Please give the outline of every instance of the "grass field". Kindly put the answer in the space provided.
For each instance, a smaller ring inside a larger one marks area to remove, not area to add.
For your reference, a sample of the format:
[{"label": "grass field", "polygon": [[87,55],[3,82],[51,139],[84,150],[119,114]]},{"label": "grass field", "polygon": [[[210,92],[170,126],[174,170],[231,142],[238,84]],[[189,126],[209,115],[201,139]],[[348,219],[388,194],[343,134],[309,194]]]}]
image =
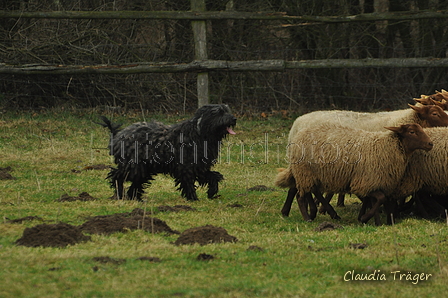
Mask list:
[{"label": "grass field", "polygon": [[[88,166],[100,164],[113,165],[107,149],[108,131],[96,124],[99,115],[93,111],[83,112],[52,111],[39,113],[3,113],[0,118],[0,167],[11,167],[14,180],[0,180],[0,297],[444,297],[448,289],[448,228],[446,222],[407,218],[399,220],[394,226],[374,226],[372,221],[365,225],[359,224],[356,219],[360,205],[355,197],[346,199],[346,208],[335,208],[342,219],[336,222],[344,228],[320,232],[314,231],[323,221],[332,221],[328,215],[319,215],[312,224],[303,221],[295,204],[289,218],[279,215],[287,190],[275,188],[273,182],[277,168],[287,166],[284,157],[287,133],[294,119],[269,118],[251,119],[240,118],[235,129],[236,135],[229,136],[222,149],[219,163],[214,167],[226,177],[220,187],[219,198],[209,201],[203,188],[198,190],[200,201],[189,203],[182,198],[169,177],[159,176],[147,190],[144,203],[111,200],[112,190],[106,180],[107,170],[85,170]],[[15,245],[25,229],[39,224],[63,222],[80,226],[88,217],[131,211],[135,208],[155,211],[154,216],[163,220],[173,229],[180,231],[209,224],[225,228],[229,234],[238,238],[238,242],[204,245],[172,245],[178,235],[153,234],[140,230],[104,235],[93,235],[90,241],[63,248],[26,247]],[[76,195],[85,191],[99,200],[84,202],[57,202],[63,194]],[[197,211],[181,212],[157,212],[157,205],[180,205],[192,206]],[[144,120],[141,114],[129,114],[125,116],[116,116],[113,120],[126,124]],[[146,116],[146,120],[153,118],[172,124],[188,116]],[[35,215],[43,219],[12,223],[7,221]],[[108,257],[122,261],[105,263],[95,261],[95,257]],[[201,261],[196,258],[201,253],[213,255],[213,260]],[[160,262],[140,261],[143,256],[160,258]],[[247,190],[256,185],[268,186],[267,191]],[[353,243],[366,243],[365,249],[352,248]],[[358,281],[362,277],[368,277],[370,281]],[[261,250],[247,249],[255,245]],[[231,207],[238,203],[243,207]]]}]

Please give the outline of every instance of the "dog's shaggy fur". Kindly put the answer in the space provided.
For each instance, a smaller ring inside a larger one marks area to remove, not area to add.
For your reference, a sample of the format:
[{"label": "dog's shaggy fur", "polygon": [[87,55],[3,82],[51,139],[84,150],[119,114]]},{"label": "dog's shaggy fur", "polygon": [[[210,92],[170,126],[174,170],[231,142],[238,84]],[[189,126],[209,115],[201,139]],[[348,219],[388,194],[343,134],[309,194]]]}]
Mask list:
[{"label": "dog's shaggy fur", "polygon": [[186,199],[192,201],[197,200],[195,181],[201,186],[208,185],[208,198],[214,197],[218,191],[218,183],[224,178],[219,172],[209,170],[216,163],[221,142],[228,134],[235,134],[232,129],[236,124],[236,118],[232,115],[228,106],[221,104],[210,104],[203,106],[197,110],[193,118],[173,125],[166,125],[156,121],[135,123],[121,130],[119,125],[111,123],[106,117],[102,117],[102,126],[107,127],[111,131],[110,152],[114,157],[117,168],[112,168],[108,176],[112,187],[116,189],[117,199],[125,198],[123,184],[126,180],[132,182],[127,192],[127,198],[141,200],[144,187],[157,174],[170,174],[174,179],[176,185]]}]

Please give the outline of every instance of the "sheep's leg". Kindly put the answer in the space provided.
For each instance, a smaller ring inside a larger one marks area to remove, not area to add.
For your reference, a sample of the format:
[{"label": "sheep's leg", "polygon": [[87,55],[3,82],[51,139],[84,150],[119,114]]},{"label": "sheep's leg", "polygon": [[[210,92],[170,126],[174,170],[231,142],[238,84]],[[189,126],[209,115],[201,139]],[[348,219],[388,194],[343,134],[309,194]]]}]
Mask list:
[{"label": "sheep's leg", "polygon": [[446,214],[445,213],[445,208],[441,205],[435,200],[433,198],[429,197],[425,202],[431,209],[431,210],[435,211],[437,216],[443,218],[445,218]]},{"label": "sheep's leg", "polygon": [[422,191],[418,192],[418,195],[422,204],[427,207],[428,211],[433,211],[433,215],[435,212],[435,216],[443,218],[445,218],[445,207],[444,207],[437,202],[437,200],[432,197],[432,195],[426,192]]},{"label": "sheep's leg", "polygon": [[311,219],[314,220],[316,218],[317,212],[317,207],[315,202],[313,198],[312,197],[311,193],[308,193],[306,196],[307,202],[308,200],[309,209],[310,213],[309,214]]},{"label": "sheep's leg", "polygon": [[313,192],[315,196],[325,208],[328,213],[331,217],[333,219],[341,219],[337,214],[333,207],[329,204],[329,203],[322,195],[320,191],[317,191]]},{"label": "sheep's leg", "polygon": [[[366,208],[370,208],[371,209],[374,204],[374,202],[377,200],[373,197],[367,197],[365,198],[366,202],[366,207],[364,210],[363,214],[360,214],[360,216],[364,215],[366,212]],[[376,210],[374,213],[374,221],[376,226],[380,226],[382,225],[380,217],[379,210]],[[359,216],[358,219],[360,218]]]},{"label": "sheep's leg", "polygon": [[[361,208],[358,215],[358,221],[362,222],[361,217],[366,214],[366,211],[368,208],[371,209],[373,205],[372,204],[372,200],[373,202],[374,198],[366,197],[362,197],[364,198],[361,198],[362,203],[362,207]],[[378,211],[374,213],[375,226],[376,225],[378,226],[381,225],[381,221],[380,219],[379,212]]]},{"label": "sheep's leg", "polygon": [[[387,221],[387,225],[392,225],[394,220],[397,218],[397,200],[391,200],[389,199],[384,203],[386,215]],[[393,219],[392,217],[393,215]]]},{"label": "sheep's leg", "polygon": [[[331,200],[334,194],[335,193],[327,193],[325,196],[325,199],[329,204]],[[325,214],[326,212],[326,210],[322,204],[321,207],[319,209],[319,213],[321,214]]]},{"label": "sheep's leg", "polygon": [[376,201],[375,203],[370,210],[363,215],[361,217],[361,222],[365,223],[371,218],[372,218],[379,209],[379,207],[385,203],[387,199],[384,194],[380,191],[376,191],[369,194],[369,197],[372,197],[376,199]]},{"label": "sheep's leg", "polygon": [[381,226],[382,224],[379,213],[379,210],[376,210],[374,213],[374,221],[376,226]]},{"label": "sheep's leg", "polygon": [[[406,201],[406,197],[401,197],[397,199],[397,204],[398,212],[404,211],[404,210],[408,209]],[[413,205],[413,196],[411,199]]]},{"label": "sheep's leg", "polygon": [[[308,213],[307,207],[311,196],[311,193],[306,193],[303,197],[298,195],[296,195],[297,202],[299,206],[300,211],[304,220],[309,222],[313,221]],[[312,198],[311,199],[312,201]]]},{"label": "sheep's leg", "polygon": [[359,199],[362,201],[362,205],[360,210],[358,214],[358,221],[361,221],[361,217],[366,213],[367,208],[369,208],[371,207],[371,203],[370,198],[366,197],[363,197]]},{"label": "sheep's leg", "polygon": [[345,207],[345,202],[344,204],[345,197],[345,193],[339,193],[338,196],[337,205],[335,206],[340,207]]},{"label": "sheep's leg", "polygon": [[416,210],[423,218],[427,219],[431,218],[430,217],[421,201],[420,197],[421,193],[420,195],[416,193],[413,197],[414,197],[416,206]]},{"label": "sheep's leg", "polygon": [[282,215],[286,217],[289,216],[293,200],[297,193],[297,188],[290,188],[288,192],[287,197],[281,210]]}]

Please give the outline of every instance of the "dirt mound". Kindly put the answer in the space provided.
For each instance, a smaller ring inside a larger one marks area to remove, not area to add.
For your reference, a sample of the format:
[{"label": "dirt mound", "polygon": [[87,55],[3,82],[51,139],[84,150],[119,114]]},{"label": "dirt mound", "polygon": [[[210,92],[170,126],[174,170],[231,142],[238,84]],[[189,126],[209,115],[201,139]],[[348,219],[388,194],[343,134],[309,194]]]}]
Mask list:
[{"label": "dirt mound", "polygon": [[322,222],[316,229],[315,227],[315,231],[321,232],[324,231],[328,231],[338,229],[343,229],[343,227],[341,225],[330,222]]},{"label": "dirt mound", "polygon": [[247,189],[247,191],[272,191],[276,190],[274,188],[270,188],[264,185],[257,185]]},{"label": "dirt mound", "polygon": [[258,246],[252,245],[248,247],[247,251],[256,251],[263,252],[266,250]]},{"label": "dirt mound", "polygon": [[186,205],[177,205],[173,206],[162,205],[157,207],[157,209],[161,212],[172,212],[189,211],[196,211],[196,209]]},{"label": "dirt mound", "polygon": [[202,253],[198,255],[196,259],[200,261],[206,261],[213,260],[215,257],[212,255],[204,253]]},{"label": "dirt mound", "polygon": [[86,166],[82,169],[84,170],[110,170],[111,168],[111,166],[103,164],[94,164],[96,165],[92,165]]},{"label": "dirt mound", "polygon": [[100,257],[95,257],[92,259],[93,261],[105,264],[109,263],[111,264],[120,265],[126,262],[126,259],[119,259],[113,258],[106,256],[102,256]]},{"label": "dirt mound", "polygon": [[234,203],[232,204],[228,204],[227,207],[234,208],[243,208],[244,206],[242,204],[238,203]]},{"label": "dirt mound", "polygon": [[31,247],[36,247],[40,246],[45,247],[65,247],[68,245],[73,245],[77,243],[87,241],[91,239],[90,237],[83,234],[81,230],[77,227],[69,224],[63,223],[59,223],[57,224],[42,224],[35,226],[31,228],[26,228],[23,233],[22,237],[16,241],[16,244]]},{"label": "dirt mound", "polygon": [[13,169],[9,166],[4,168],[0,167],[0,180],[15,180],[16,178],[12,176],[9,172],[13,171],[11,170]]},{"label": "dirt mound", "polygon": [[237,242],[238,240],[236,237],[229,235],[225,229],[221,227],[217,227],[210,225],[205,225],[207,226],[197,227],[185,230],[173,244],[178,245],[192,244],[197,243],[201,245],[206,245],[212,243],[233,242]]},{"label": "dirt mound", "polygon": [[137,260],[144,261],[152,262],[156,263],[157,262],[161,262],[161,259],[157,257],[153,257],[143,256],[138,258],[137,259]]},{"label": "dirt mound", "polygon": [[[41,224],[24,230],[22,237],[16,241],[17,245],[36,247],[40,246],[47,247],[64,247],[75,244],[79,242],[87,241],[92,238],[83,234],[83,232],[93,234],[111,234],[117,232],[124,232],[137,229],[143,229],[149,232],[156,233],[179,234],[179,232],[173,230],[163,221],[157,218],[147,216],[148,213],[141,209],[137,208],[128,213],[119,213],[111,215],[93,217],[83,224],[79,226],[74,226],[65,223],[53,224]],[[40,218],[34,217],[26,217],[9,222],[21,222],[25,220],[34,220]]]},{"label": "dirt mound", "polygon": [[93,197],[89,194],[87,192],[83,192],[76,196],[69,196],[68,194],[64,194],[56,201],[61,202],[65,202],[82,201],[91,201],[98,200],[98,199]]},{"label": "dirt mound", "polygon": [[117,232],[125,232],[129,230],[143,229],[149,232],[156,233],[179,234],[179,232],[173,230],[163,221],[157,218],[153,217],[144,216],[144,210],[137,208],[129,213],[121,213],[109,215],[93,217],[80,226],[81,230],[87,233],[94,234],[111,234]]},{"label": "dirt mound", "polygon": [[[103,164],[97,164],[95,165],[89,165],[82,168],[82,170],[86,171],[93,170],[103,170],[110,169],[111,167],[111,166]],[[72,169],[71,172],[74,173],[80,173],[83,171],[76,169]]]},{"label": "dirt mound", "polygon": [[350,248],[357,249],[363,249],[369,246],[365,243],[350,243],[349,246]]}]

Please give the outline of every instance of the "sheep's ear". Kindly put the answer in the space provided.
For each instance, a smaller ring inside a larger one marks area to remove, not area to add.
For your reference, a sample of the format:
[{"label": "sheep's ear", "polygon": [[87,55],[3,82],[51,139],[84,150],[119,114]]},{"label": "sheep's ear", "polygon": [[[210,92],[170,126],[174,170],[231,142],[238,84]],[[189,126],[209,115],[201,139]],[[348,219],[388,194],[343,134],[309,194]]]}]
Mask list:
[{"label": "sheep's ear", "polygon": [[[421,98],[414,98],[414,102],[415,101],[418,103],[425,105],[431,105],[436,104],[433,102],[435,101],[431,99],[430,96],[422,95],[421,94]],[[411,107],[412,109],[412,106]]]},{"label": "sheep's ear", "polygon": [[384,128],[396,133],[401,133],[403,131],[403,127],[401,126],[399,127],[384,127]]},{"label": "sheep's ear", "polygon": [[414,105],[409,104],[407,105],[418,113],[420,113],[422,111],[423,107],[419,107]]},{"label": "sheep's ear", "polygon": [[445,101],[445,102],[443,102],[436,101],[432,100],[433,104],[438,106],[442,108],[443,109],[445,108],[445,104],[446,102],[447,101],[443,99],[443,101]]}]

